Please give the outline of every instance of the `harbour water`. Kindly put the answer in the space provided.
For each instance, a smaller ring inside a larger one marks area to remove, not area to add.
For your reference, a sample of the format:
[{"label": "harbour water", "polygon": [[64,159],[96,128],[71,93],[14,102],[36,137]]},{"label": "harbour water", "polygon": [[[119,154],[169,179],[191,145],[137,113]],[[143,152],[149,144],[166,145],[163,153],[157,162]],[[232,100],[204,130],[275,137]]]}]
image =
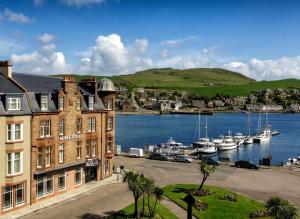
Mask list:
[{"label": "harbour water", "polygon": [[[171,137],[185,145],[190,145],[198,135],[198,115],[183,115],[170,114],[166,115],[117,115],[116,122],[116,144],[122,145],[122,151],[126,151],[131,147],[143,148],[144,144],[158,144],[166,141]],[[228,157],[233,161],[239,159],[245,159],[257,163],[261,159],[271,154],[272,158],[272,164],[279,164],[291,157],[295,157],[300,155],[300,114],[268,114],[268,121],[272,128],[278,130],[281,134],[277,136],[273,136],[270,143],[260,144],[254,144],[240,147],[239,149],[220,153],[219,157]],[[217,137],[222,134],[227,134],[228,130],[231,130],[233,135],[238,132],[247,134],[248,124],[248,114],[244,113],[215,113],[215,116],[207,116],[208,122],[208,137],[213,138]],[[259,114],[251,114],[251,134],[255,135],[257,131],[257,126]],[[201,136],[205,136],[205,116],[201,116]],[[264,122],[264,114],[262,117]]]}]

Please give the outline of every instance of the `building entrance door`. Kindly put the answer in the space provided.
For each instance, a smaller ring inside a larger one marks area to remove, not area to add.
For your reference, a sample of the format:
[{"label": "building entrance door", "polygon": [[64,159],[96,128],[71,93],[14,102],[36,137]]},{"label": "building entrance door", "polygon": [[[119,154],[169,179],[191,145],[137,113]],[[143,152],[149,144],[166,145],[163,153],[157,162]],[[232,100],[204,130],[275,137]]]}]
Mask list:
[{"label": "building entrance door", "polygon": [[90,167],[86,167],[86,178],[85,176],[86,183],[90,182],[91,181],[96,181],[97,177],[97,167],[92,166]]}]

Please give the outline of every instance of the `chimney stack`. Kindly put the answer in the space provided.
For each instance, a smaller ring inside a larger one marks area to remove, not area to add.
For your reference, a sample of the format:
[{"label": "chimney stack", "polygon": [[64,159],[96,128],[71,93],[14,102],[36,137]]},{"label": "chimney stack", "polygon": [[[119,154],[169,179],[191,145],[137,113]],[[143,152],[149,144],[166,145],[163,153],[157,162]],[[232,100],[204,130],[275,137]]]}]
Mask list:
[{"label": "chimney stack", "polygon": [[4,76],[8,78],[12,78],[12,65],[10,61],[8,60],[4,60],[6,61],[0,61],[0,73],[4,75]]}]

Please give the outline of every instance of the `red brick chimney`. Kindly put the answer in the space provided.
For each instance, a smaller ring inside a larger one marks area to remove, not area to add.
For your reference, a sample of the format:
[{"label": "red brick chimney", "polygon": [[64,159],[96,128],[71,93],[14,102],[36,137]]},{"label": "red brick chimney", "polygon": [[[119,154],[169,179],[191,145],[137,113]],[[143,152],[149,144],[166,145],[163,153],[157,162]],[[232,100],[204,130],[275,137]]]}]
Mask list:
[{"label": "red brick chimney", "polygon": [[4,75],[4,76],[8,78],[12,78],[12,65],[10,61],[8,60],[3,60],[5,61],[0,61],[0,73]]}]

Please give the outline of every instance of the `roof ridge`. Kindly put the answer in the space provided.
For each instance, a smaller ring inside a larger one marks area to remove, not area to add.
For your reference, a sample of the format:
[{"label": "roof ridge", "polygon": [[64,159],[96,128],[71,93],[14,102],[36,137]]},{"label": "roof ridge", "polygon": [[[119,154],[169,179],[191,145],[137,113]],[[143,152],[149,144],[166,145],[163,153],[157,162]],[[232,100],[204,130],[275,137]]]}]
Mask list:
[{"label": "roof ridge", "polygon": [[48,78],[60,79],[63,80],[62,78],[54,76],[48,75],[37,74],[29,73],[14,72],[13,71],[13,76],[14,74],[19,75],[30,76],[34,76]]}]

